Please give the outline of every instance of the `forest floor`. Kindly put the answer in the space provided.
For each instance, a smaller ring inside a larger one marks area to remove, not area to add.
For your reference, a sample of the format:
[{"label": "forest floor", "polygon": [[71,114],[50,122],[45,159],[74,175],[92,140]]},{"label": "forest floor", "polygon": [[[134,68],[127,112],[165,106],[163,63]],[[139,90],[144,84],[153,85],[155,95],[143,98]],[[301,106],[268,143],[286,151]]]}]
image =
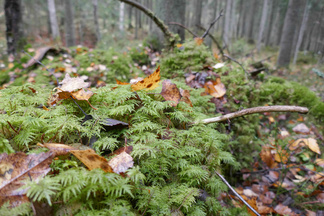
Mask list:
[{"label": "forest floor", "polygon": [[[82,77],[91,83],[91,89],[95,94],[77,101],[87,113],[102,115],[105,110],[109,118],[119,119],[122,123],[114,123],[120,126],[127,122],[130,126],[130,132],[123,131],[113,135],[113,144],[102,144],[100,140],[96,142],[89,141],[88,145],[109,159],[113,153],[118,154],[116,149],[128,144],[120,141],[127,136],[135,149],[131,154],[145,176],[151,176],[144,186],[142,181],[131,180],[130,186],[138,199],[133,199],[123,190],[123,196],[117,196],[125,204],[115,203],[113,205],[141,214],[152,214],[163,211],[156,206],[159,201],[155,196],[146,194],[136,187],[159,191],[160,179],[167,183],[178,184],[182,181],[191,186],[190,190],[185,189],[183,194],[175,189],[174,199],[168,208],[181,214],[198,211],[208,214],[227,213],[222,208],[229,209],[229,214],[254,215],[229,189],[213,189],[212,182],[201,176],[202,184],[189,180],[206,169],[223,170],[223,174],[245,201],[262,215],[272,214],[287,215],[314,215],[324,210],[324,162],[323,153],[324,139],[323,110],[313,111],[308,116],[296,113],[274,113],[268,112],[239,118],[210,127],[216,132],[228,136],[228,140],[222,150],[229,152],[237,160],[231,164],[229,156],[217,165],[210,165],[206,156],[193,161],[188,160],[191,156],[175,156],[191,162],[202,164],[199,170],[193,174],[182,174],[181,181],[173,176],[166,177],[155,167],[151,168],[144,161],[155,162],[160,169],[165,165],[154,161],[150,157],[158,146],[142,141],[138,134],[150,140],[149,130],[159,133],[156,125],[166,130],[156,138],[168,146],[167,140],[176,139],[177,135],[173,133],[172,128],[181,131],[190,130],[185,126],[187,119],[199,116],[210,117],[256,106],[275,105],[297,105],[306,106],[313,103],[307,97],[314,98],[312,91],[318,98],[317,104],[323,107],[324,97],[324,78],[321,73],[324,69],[307,56],[300,58],[296,66],[291,69],[275,69],[275,56],[262,62],[266,69],[254,79],[245,80],[242,69],[235,62],[221,59],[200,45],[192,41],[184,44],[178,44],[170,54],[155,52],[143,44],[128,47],[122,51],[110,49],[104,51],[82,47],[38,50],[30,45],[24,50],[46,65],[58,80],[62,80],[67,72],[75,77]],[[16,121],[11,114],[22,119],[29,113],[33,115],[26,104],[29,95],[38,94],[44,99],[34,102],[44,113],[57,110],[64,104],[66,115],[78,121],[83,118],[82,112],[71,102],[65,102],[66,96],[52,97],[52,93],[43,91],[55,87],[55,79],[23,53],[20,62],[9,62],[2,56],[0,76],[0,97],[9,104],[0,105],[0,124],[2,128],[0,132],[1,153],[40,151],[36,144],[50,142],[70,144],[79,139],[76,134],[66,137],[87,126],[83,125],[68,129],[61,123],[52,128],[42,129],[40,136],[33,134],[24,140],[20,137],[28,132],[24,122]],[[134,126],[140,127],[138,120],[139,110],[148,104],[155,103],[153,110],[162,103],[175,101],[171,88],[172,84],[163,84],[162,88],[152,81],[146,88],[158,87],[156,91],[146,94],[139,88],[137,96],[123,85],[135,78],[149,76],[155,71],[160,64],[162,78],[168,78],[178,86],[190,92],[189,96],[181,95],[176,104],[161,108],[160,112],[166,112],[165,119],[153,124],[153,111],[145,111],[151,115],[144,116],[142,121],[149,119],[147,126],[137,130]],[[54,176],[82,166],[75,157],[65,162],[59,158],[52,166],[52,170],[49,175]],[[239,54],[232,55],[249,71],[254,69],[251,64],[274,55],[275,52],[266,51],[258,55],[240,58]],[[120,90],[121,95],[107,103],[103,98],[106,92],[112,93]],[[212,87],[227,94],[218,95],[208,89],[209,77],[217,78]],[[50,198],[37,193],[28,195],[29,199],[48,202]],[[59,206],[65,198],[62,194],[57,193],[55,205]],[[163,152],[163,148],[168,149],[161,157],[162,163],[166,154],[175,154],[165,146],[158,151]],[[13,106],[11,95],[15,95],[21,108]],[[287,81],[295,81],[311,90],[291,84]],[[89,128],[100,131],[95,121]],[[91,212],[93,207],[84,204],[84,210]],[[210,147],[201,151],[210,154],[214,150]],[[102,197],[91,197],[94,201],[103,202]],[[189,87],[201,85],[199,92]],[[181,164],[175,169],[168,172],[176,174]],[[71,212],[75,211],[74,207],[64,206]],[[96,210],[101,211],[103,206],[95,205]],[[272,77],[273,75],[283,78],[286,82]],[[206,201],[214,195],[218,196],[212,201]],[[51,85],[46,87],[32,87],[35,85]],[[215,179],[213,175],[209,173],[207,179]],[[221,208],[216,208],[214,202],[220,203]],[[180,64],[191,66],[184,70]],[[216,63],[225,63],[225,65],[216,67]],[[118,97],[122,98],[120,102],[114,102]],[[47,105],[42,103],[50,97]],[[205,55],[211,59],[205,62]],[[235,162],[241,165],[237,170]],[[97,112],[89,106],[98,108]],[[218,157],[218,153],[209,157]],[[84,192],[90,189],[84,186]],[[76,203],[82,203],[81,197]],[[180,149],[180,142],[175,146]],[[135,166],[128,174],[135,171]],[[199,154],[193,153],[197,159]],[[83,133],[90,133],[84,129]]]}]

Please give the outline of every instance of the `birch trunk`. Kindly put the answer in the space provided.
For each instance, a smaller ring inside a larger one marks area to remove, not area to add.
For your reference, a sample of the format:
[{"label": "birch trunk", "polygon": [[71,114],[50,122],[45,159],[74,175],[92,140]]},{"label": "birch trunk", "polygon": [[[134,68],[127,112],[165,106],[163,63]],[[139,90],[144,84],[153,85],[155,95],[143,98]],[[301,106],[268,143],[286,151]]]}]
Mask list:
[{"label": "birch trunk", "polygon": [[75,43],[74,24],[73,12],[72,1],[66,0],[64,1],[65,7],[65,17],[64,22],[65,20],[65,28],[66,36],[65,41],[66,39],[66,46],[68,47],[73,46],[77,43]]},{"label": "birch trunk", "polygon": [[50,24],[52,36],[53,39],[58,39],[59,37],[59,29],[57,21],[56,14],[55,1],[53,0],[47,0],[48,6],[49,16],[50,20]]},{"label": "birch trunk", "polygon": [[124,6],[125,6],[124,2],[122,2],[120,3],[119,18],[119,29],[122,34],[124,31]]},{"label": "birch trunk", "polygon": [[93,7],[94,23],[96,31],[97,42],[98,41],[99,41],[101,37],[100,32],[99,24],[98,19],[98,9],[97,11],[98,5],[98,0],[94,0],[92,1]]}]

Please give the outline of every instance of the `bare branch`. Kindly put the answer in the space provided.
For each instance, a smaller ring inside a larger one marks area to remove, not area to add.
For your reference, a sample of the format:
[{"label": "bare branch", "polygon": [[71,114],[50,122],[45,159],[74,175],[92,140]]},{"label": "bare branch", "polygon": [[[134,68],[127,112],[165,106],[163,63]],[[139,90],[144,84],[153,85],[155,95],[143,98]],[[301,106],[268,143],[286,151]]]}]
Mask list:
[{"label": "bare branch", "polygon": [[210,23],[210,26],[208,28],[204,33],[201,38],[205,38],[208,34],[210,30],[213,26],[218,20],[222,15],[223,17],[223,9],[220,11],[220,15]]},{"label": "bare branch", "polygon": [[[220,51],[222,56],[224,56],[224,52],[221,46],[213,35],[208,32],[208,35],[216,45],[217,47]],[[200,26],[196,26],[199,28],[203,30],[204,32],[206,29],[204,27],[199,25]]]},{"label": "bare branch", "polygon": [[247,207],[254,213],[258,216],[261,216],[258,212],[249,205],[231,186],[222,175],[217,172],[215,172],[221,179],[230,189]]},{"label": "bare branch", "polygon": [[179,23],[175,22],[169,22],[168,24],[172,25],[176,25],[181,27],[185,29],[186,30],[195,37],[199,37],[197,35],[185,26]]},{"label": "bare branch", "polygon": [[250,114],[268,112],[291,112],[308,113],[309,109],[305,107],[295,106],[288,106],[280,105],[278,106],[266,106],[250,108],[239,111],[221,116],[210,118],[195,122],[192,124],[197,124],[201,123],[206,124],[224,121],[230,119]]},{"label": "bare branch", "polygon": [[175,37],[173,33],[169,30],[167,25],[165,25],[163,21],[156,17],[152,11],[141,4],[132,0],[118,0],[120,1],[128,4],[135,7],[143,12],[152,19],[161,30],[164,34],[170,46],[174,45],[175,41]]}]

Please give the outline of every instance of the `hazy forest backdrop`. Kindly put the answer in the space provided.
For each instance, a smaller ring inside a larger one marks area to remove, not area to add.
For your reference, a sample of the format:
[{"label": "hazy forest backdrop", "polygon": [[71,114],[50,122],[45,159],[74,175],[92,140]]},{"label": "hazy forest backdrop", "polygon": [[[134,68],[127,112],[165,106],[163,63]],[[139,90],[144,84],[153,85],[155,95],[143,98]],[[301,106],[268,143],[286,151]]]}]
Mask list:
[{"label": "hazy forest backdrop", "polygon": [[324,123],[324,0],[0,0],[0,78],[0,215],[239,215],[323,215],[324,199]]}]

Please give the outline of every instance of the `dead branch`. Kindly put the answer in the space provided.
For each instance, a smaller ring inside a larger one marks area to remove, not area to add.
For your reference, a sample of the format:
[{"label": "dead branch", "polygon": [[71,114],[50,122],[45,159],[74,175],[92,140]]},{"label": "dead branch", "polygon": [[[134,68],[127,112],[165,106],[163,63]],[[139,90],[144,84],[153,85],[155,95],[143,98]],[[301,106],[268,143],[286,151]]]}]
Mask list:
[{"label": "dead branch", "polygon": [[218,20],[222,15],[223,17],[223,8],[220,12],[220,15],[210,23],[210,25],[206,31],[204,33],[201,38],[205,38],[209,33],[210,30],[213,26]]},{"label": "dead branch", "polygon": [[165,25],[163,21],[156,17],[152,11],[141,4],[132,0],[118,0],[120,1],[128,4],[135,7],[143,12],[152,19],[161,30],[164,34],[170,46],[173,46],[176,40],[175,37],[175,35],[169,30],[167,25]]},{"label": "dead branch", "polygon": [[[218,42],[214,36],[208,32],[208,35],[211,39],[216,45],[217,47],[220,51],[222,56],[224,56],[224,52],[223,49]],[[203,30],[204,32],[206,29],[204,27],[199,25],[200,26],[196,26],[199,28]]]},{"label": "dead branch", "polygon": [[217,172],[215,172],[220,178],[228,187],[245,205],[254,213],[258,216],[261,216],[258,212],[249,205],[231,186],[222,175]]},{"label": "dead branch", "polygon": [[185,29],[186,30],[195,37],[199,37],[197,35],[188,28],[185,26],[179,23],[175,22],[169,22],[168,24],[172,25],[176,25],[181,27]]},{"label": "dead branch", "polygon": [[192,124],[197,124],[201,123],[206,124],[224,121],[230,119],[250,114],[268,112],[291,112],[308,113],[309,109],[305,107],[295,106],[291,106],[279,105],[277,106],[266,106],[250,108],[239,111],[221,116],[210,118],[195,122]]}]

